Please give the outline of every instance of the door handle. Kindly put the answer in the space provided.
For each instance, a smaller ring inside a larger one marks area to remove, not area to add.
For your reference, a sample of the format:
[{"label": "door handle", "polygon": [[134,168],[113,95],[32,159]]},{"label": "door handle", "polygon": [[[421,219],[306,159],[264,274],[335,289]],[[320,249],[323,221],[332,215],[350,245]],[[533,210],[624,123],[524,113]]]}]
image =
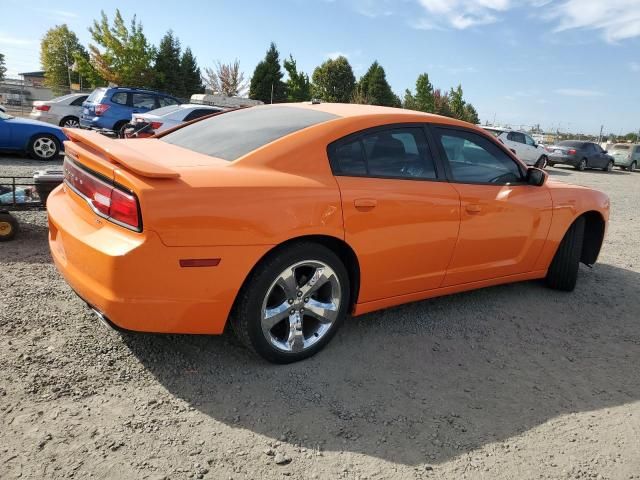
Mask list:
[{"label": "door handle", "polygon": [[481,211],[482,210],[480,205],[476,204],[467,204],[465,207],[467,212],[473,214],[480,213]]},{"label": "door handle", "polygon": [[369,198],[363,198],[359,199],[355,199],[354,201],[354,205],[356,208],[367,209],[371,209],[377,206],[377,200]]}]

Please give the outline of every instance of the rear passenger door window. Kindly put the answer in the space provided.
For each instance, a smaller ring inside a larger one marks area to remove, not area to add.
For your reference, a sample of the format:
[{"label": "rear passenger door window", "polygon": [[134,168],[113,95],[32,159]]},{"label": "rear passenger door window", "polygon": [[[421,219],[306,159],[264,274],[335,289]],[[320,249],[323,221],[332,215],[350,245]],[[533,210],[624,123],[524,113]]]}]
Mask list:
[{"label": "rear passenger door window", "polygon": [[128,94],[125,92],[117,92],[111,97],[111,101],[116,104],[123,105],[127,105],[128,101]]},{"label": "rear passenger door window", "polygon": [[132,93],[132,105],[134,108],[151,110],[156,108],[155,96],[150,94],[142,93]]},{"label": "rear passenger door window", "polygon": [[174,105],[179,105],[178,101],[170,97],[168,97],[162,96],[158,98],[159,106],[162,107]]},{"label": "rear passenger door window", "polygon": [[368,176],[382,178],[415,179],[437,179],[436,171],[433,159],[429,151],[423,129],[419,127],[400,127],[378,130],[361,134],[349,141],[339,143],[332,148],[330,152],[332,167],[336,175]]},{"label": "rear passenger door window", "polygon": [[503,185],[524,182],[523,173],[517,163],[490,140],[478,134],[469,131],[437,127],[434,130],[450,167],[452,179],[457,182],[466,183],[487,183]]},{"label": "rear passenger door window", "polygon": [[524,144],[526,143],[524,134],[517,132],[510,132],[508,135],[508,139],[515,142],[519,143]]}]

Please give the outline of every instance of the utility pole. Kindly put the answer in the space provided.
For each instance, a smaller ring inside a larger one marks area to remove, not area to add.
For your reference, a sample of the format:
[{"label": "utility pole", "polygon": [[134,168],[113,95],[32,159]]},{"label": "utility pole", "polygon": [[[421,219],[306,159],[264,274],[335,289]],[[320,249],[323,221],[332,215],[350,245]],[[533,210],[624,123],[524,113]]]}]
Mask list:
[{"label": "utility pole", "polygon": [[272,82],[271,89],[271,102],[269,103],[273,104],[273,100],[274,86]]},{"label": "utility pole", "polygon": [[599,133],[598,143],[599,145],[602,141],[603,126],[604,127],[605,126],[601,125],[600,134]]}]

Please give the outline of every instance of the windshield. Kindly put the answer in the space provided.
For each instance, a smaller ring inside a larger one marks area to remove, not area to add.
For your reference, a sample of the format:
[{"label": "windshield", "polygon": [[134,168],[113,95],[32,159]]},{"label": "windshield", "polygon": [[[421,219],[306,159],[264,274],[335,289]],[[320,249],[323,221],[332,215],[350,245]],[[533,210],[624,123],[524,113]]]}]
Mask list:
[{"label": "windshield", "polygon": [[0,119],[2,120],[6,120],[14,118],[14,117],[1,111],[0,112]]},{"label": "windshield", "polygon": [[505,132],[505,130],[490,129],[486,128],[485,130],[490,133],[494,136],[497,137],[501,135],[501,134]]},{"label": "windshield", "polygon": [[316,124],[337,118],[336,115],[305,108],[291,107],[276,105],[268,105],[237,110],[203,120],[179,129],[162,137],[161,140],[177,146],[229,161],[233,161],[258,148],[299,130]]},{"label": "windshield", "polygon": [[628,145],[615,145],[611,148],[614,150],[630,150],[630,146]]}]

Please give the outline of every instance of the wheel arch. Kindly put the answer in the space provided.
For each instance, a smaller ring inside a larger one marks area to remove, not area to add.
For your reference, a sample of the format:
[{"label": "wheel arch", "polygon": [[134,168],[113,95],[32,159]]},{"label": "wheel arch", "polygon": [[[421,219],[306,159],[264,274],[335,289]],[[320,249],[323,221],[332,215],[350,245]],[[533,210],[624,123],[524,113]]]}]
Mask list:
[{"label": "wheel arch", "polygon": [[587,265],[593,265],[597,260],[603,243],[606,227],[605,221],[601,213],[595,210],[591,210],[581,214],[578,218],[585,217],[585,226],[581,262]]},{"label": "wheel arch", "polygon": [[63,126],[65,121],[68,119],[72,118],[75,119],[79,122],[79,117],[75,115],[65,115],[60,121],[58,124],[58,126],[62,127]]},{"label": "wheel arch", "polygon": [[320,235],[307,235],[291,238],[275,246],[262,255],[247,274],[241,286],[236,295],[236,300],[244,289],[256,268],[260,265],[267,259],[290,246],[297,243],[308,242],[316,243],[324,246],[334,252],[340,259],[343,263],[349,275],[350,285],[350,307],[349,311],[352,311],[353,307],[357,301],[360,285],[360,268],[358,259],[356,254],[352,247],[342,239],[334,236],[318,234]]},{"label": "wheel arch", "polygon": [[53,133],[46,131],[38,131],[26,137],[28,138],[24,147],[24,150],[27,151],[34,140],[39,136],[46,136],[51,138],[57,143],[59,150],[62,150],[63,144],[57,136]]}]

